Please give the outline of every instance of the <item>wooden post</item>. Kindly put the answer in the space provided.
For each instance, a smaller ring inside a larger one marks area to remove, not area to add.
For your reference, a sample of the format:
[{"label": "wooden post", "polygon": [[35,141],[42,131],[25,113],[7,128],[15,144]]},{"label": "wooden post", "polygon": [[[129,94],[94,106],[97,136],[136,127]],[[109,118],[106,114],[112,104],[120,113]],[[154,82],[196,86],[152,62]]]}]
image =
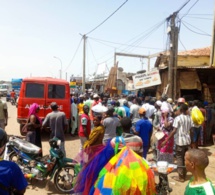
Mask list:
[{"label": "wooden post", "polygon": [[174,39],[175,37],[174,46],[174,67],[173,71],[174,75],[173,77],[174,77],[173,94],[173,100],[176,100],[178,98],[177,95],[179,93],[177,93],[179,89],[178,90],[177,81],[178,80],[177,73],[177,68],[178,52],[178,35],[179,31],[178,27],[175,27],[175,30],[174,37],[175,35]]},{"label": "wooden post", "polygon": [[175,19],[176,15],[173,13],[170,18],[171,19],[170,24],[171,24],[170,39],[170,57],[168,69],[168,82],[169,86],[168,95],[170,98],[173,98],[174,79],[173,78],[174,75],[173,74],[174,63],[175,51]]}]

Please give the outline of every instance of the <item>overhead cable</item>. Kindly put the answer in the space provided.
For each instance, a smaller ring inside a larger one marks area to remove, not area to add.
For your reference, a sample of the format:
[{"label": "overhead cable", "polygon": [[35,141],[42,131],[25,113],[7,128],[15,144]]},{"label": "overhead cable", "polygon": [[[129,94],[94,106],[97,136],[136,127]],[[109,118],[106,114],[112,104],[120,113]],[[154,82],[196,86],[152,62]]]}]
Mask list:
[{"label": "overhead cable", "polygon": [[[105,42],[110,43],[117,45],[125,46],[132,47],[142,48],[151,49],[160,49],[162,48],[157,48],[145,47],[133,45],[131,44],[132,45],[126,44],[115,42],[104,40],[99,39],[91,37],[87,37],[95,41]],[[110,47],[116,48],[115,47],[107,45]]]},{"label": "overhead cable", "polygon": [[83,39],[82,37],[75,52],[68,66],[66,67],[65,72],[67,70],[72,63],[75,58],[76,55],[81,43]]},{"label": "overhead cable", "polygon": [[199,0],[195,0],[197,1],[188,9],[187,13],[182,16],[181,21],[182,19],[182,18],[186,16],[190,11],[197,3]]},{"label": "overhead cable", "polygon": [[91,45],[89,40],[89,36],[88,38],[88,42],[90,49],[91,52],[94,59],[96,63],[97,65],[98,63],[96,59]]},{"label": "overhead cable", "polygon": [[122,7],[129,1],[127,0],[122,4],[109,16],[102,22],[97,26],[87,33],[85,34],[87,35],[91,33],[103,24],[111,17]]},{"label": "overhead cable", "polygon": [[206,18],[198,17],[186,16],[186,18],[201,19],[204,20],[214,20],[211,18]]},{"label": "overhead cable", "polygon": [[179,36],[179,41],[182,46],[185,50],[186,51],[187,51],[186,47],[185,47],[180,38]]},{"label": "overhead cable", "polygon": [[[196,27],[184,21],[182,21],[182,23],[188,30],[192,31],[192,32],[200,35],[209,36],[211,37],[211,35],[205,32],[198,28],[196,28]],[[202,33],[198,33],[198,32],[194,31],[191,29],[187,25],[191,26],[192,28],[194,28],[202,32]],[[186,25],[186,24],[188,24]],[[186,24],[185,24],[186,23]]]}]

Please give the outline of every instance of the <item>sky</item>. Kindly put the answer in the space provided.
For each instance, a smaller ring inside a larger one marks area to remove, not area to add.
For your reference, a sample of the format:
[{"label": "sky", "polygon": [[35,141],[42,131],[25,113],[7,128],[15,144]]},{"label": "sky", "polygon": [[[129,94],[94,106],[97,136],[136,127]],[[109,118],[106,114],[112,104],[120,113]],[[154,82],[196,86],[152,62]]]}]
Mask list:
[{"label": "sky", "polygon": [[[0,0],[0,80],[4,80],[9,81],[13,78],[22,78],[32,76],[45,76],[59,78],[62,64],[62,78],[69,80],[71,75],[78,76],[82,76],[83,58],[83,36],[85,33],[87,37],[86,44],[86,78],[94,74],[100,64],[105,64],[109,70],[114,64],[114,52],[118,52],[142,55],[148,55],[161,52],[167,49],[169,45],[167,37],[167,25],[166,18],[185,4],[187,0],[110,0]],[[179,42],[179,51],[183,51],[211,46],[215,0],[192,0],[179,12],[177,20],[180,25]],[[123,68],[125,72],[136,72],[142,69],[147,69],[147,60],[145,59],[117,56],[118,65]],[[114,14],[108,20],[107,18],[125,2],[125,4]],[[95,28],[106,19],[107,19],[99,28]],[[154,62],[152,59],[150,66],[153,69]]]}]

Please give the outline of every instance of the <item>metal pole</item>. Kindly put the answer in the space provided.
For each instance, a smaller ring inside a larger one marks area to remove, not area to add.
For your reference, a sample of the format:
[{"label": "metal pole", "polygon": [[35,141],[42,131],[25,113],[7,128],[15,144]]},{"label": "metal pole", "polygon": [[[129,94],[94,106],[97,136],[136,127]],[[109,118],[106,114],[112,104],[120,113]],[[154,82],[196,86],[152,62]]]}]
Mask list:
[{"label": "metal pole", "polygon": [[85,65],[86,61],[86,37],[87,39],[86,35],[83,35],[83,41],[84,39],[83,44],[83,67],[82,82],[82,92],[85,93],[85,67],[86,63]]},{"label": "metal pole", "polygon": [[150,58],[148,56],[148,71],[150,71]]}]

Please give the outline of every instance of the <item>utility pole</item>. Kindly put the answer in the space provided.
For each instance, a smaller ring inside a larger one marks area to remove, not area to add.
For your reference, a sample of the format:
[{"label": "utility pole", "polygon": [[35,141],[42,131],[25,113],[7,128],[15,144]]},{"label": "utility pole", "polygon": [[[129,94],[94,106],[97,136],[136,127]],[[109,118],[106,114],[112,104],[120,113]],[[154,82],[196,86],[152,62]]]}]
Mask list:
[{"label": "utility pole", "polygon": [[85,93],[85,73],[86,59],[86,39],[87,39],[86,35],[83,35],[83,41],[84,39],[83,44],[83,67],[82,82],[82,92]]},{"label": "utility pole", "polygon": [[168,96],[174,99],[175,101],[177,94],[177,87],[178,89],[177,82],[177,67],[178,49],[178,39],[179,29],[180,28],[176,27],[175,22],[177,15],[191,0],[187,0],[181,7],[166,19],[169,23],[170,20],[170,26],[171,28],[169,33],[170,35],[170,57],[168,69],[168,83],[169,85]]},{"label": "utility pole", "polygon": [[177,94],[177,64],[178,46],[178,27],[176,27],[175,22],[178,12],[175,12],[167,18],[167,21],[171,20],[170,21],[170,26],[171,28],[169,33],[170,35],[170,57],[168,69],[168,83],[169,85],[168,96],[174,99],[175,101]]}]

